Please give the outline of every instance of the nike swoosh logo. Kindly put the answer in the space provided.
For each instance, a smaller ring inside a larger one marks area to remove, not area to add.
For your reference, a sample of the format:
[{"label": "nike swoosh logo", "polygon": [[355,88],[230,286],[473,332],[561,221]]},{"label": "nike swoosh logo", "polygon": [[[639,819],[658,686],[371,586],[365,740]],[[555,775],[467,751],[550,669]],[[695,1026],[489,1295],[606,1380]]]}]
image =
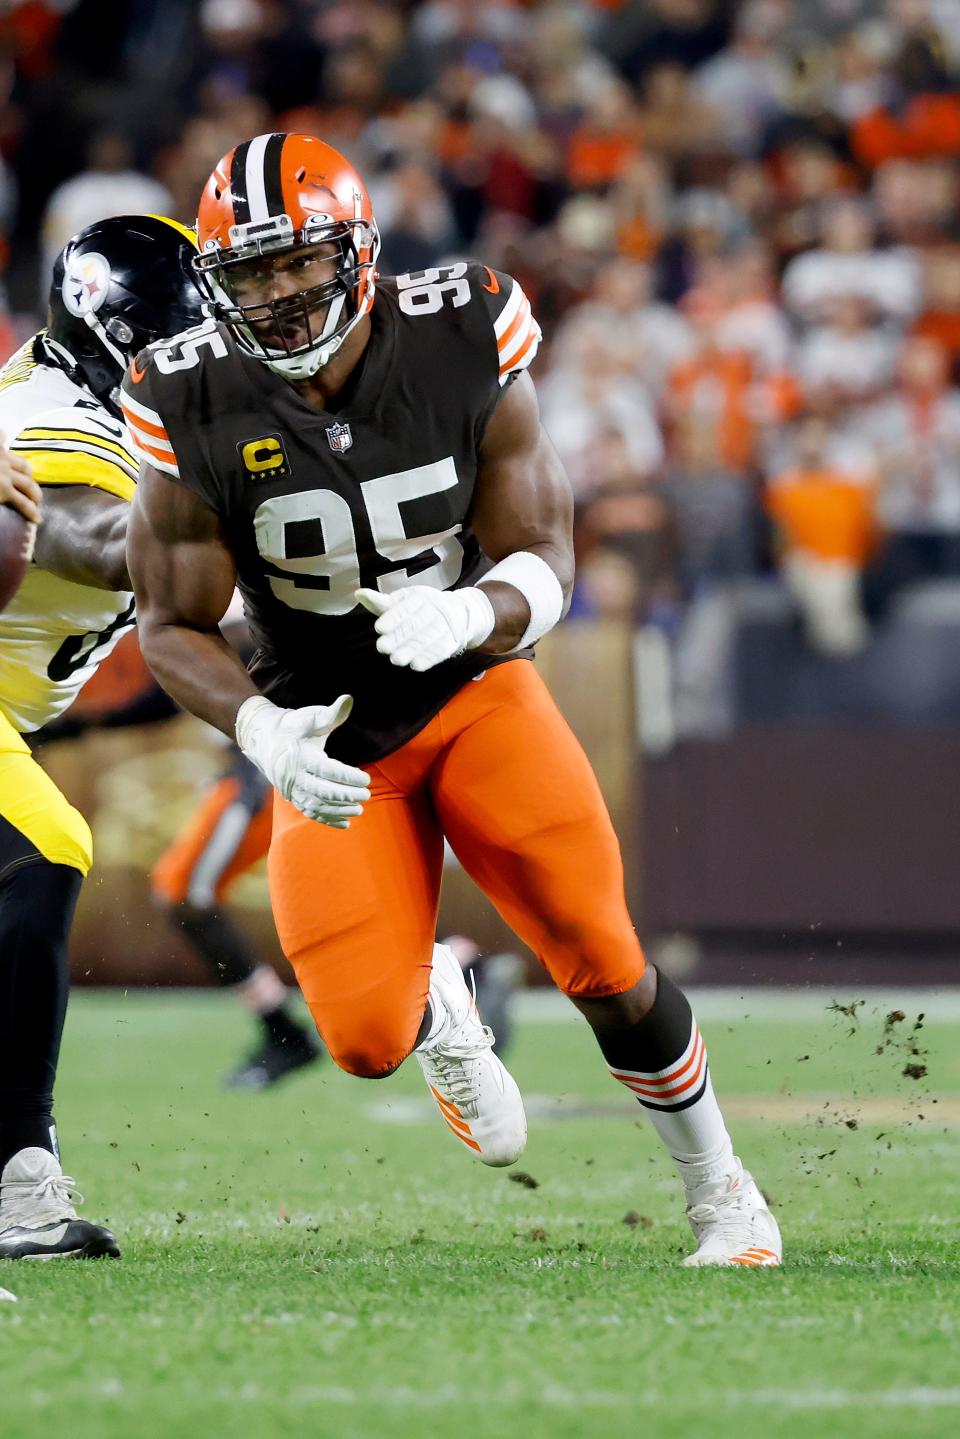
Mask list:
[{"label": "nike swoosh logo", "polygon": [[499,281],[494,273],[488,266],[483,266],[490,278],[490,284],[482,282],[482,288],[491,294],[495,294],[499,293],[500,289]]},{"label": "nike swoosh logo", "polygon": [[139,367],[137,357],[131,362],[130,371],[131,378],[135,384],[140,383],[146,374],[146,369]]},{"label": "nike swoosh logo", "polygon": [[64,1221],[39,1228],[32,1228],[28,1226],[15,1226],[4,1230],[0,1236],[5,1239],[28,1239],[39,1246],[53,1247],[61,1242],[65,1236],[70,1221]]}]

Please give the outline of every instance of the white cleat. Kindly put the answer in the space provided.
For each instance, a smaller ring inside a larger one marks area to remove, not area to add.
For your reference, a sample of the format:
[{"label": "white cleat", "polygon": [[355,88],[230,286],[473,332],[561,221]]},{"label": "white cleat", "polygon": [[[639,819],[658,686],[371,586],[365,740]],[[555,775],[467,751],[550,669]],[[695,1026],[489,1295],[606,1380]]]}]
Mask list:
[{"label": "white cleat", "polygon": [[63,1175],[59,1162],[51,1152],[37,1147],[29,1147],[19,1151],[9,1160],[0,1176],[0,1259],[50,1259],[58,1257],[96,1258],[120,1256],[120,1250],[114,1235],[107,1229],[78,1218],[73,1201],[83,1202],[71,1177]]},{"label": "white cleat", "polygon": [[776,1267],[782,1263],[782,1241],[777,1223],[759,1189],[749,1172],[741,1168],[738,1173],[688,1191],[687,1216],[698,1245],[697,1249],[682,1262],[687,1267],[719,1266],[730,1267]]},{"label": "white cleat", "polygon": [[528,1132],[521,1095],[514,1079],[493,1052],[494,1034],[479,1018],[473,996],[467,986],[459,962],[448,947],[435,944],[429,994],[435,1020],[430,1033],[414,1052],[433,1096],[447,1125],[462,1143],[488,1165],[501,1167],[514,1163],[523,1152]]}]

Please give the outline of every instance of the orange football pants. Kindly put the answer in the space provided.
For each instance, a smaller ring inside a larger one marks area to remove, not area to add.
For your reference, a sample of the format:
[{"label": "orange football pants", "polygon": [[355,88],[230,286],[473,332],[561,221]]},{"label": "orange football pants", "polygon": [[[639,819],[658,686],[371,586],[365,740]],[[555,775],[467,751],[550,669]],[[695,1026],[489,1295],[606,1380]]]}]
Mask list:
[{"label": "orange football pants", "polygon": [[627,911],[618,841],[588,760],[530,661],[517,660],[495,667],[462,688],[418,734],[394,753],[365,767],[371,775],[371,799],[348,830],[336,830],[306,818],[277,796],[268,871],[277,932],[326,1046],[340,1068],[372,1078],[394,1069],[413,1049],[427,1001],[445,834],[462,865],[521,939],[535,952],[560,988],[572,996],[595,997],[626,991],[645,971],[643,954]]},{"label": "orange football pants", "polygon": [[152,892],[157,899],[169,904],[188,902],[200,907],[222,904],[235,881],[267,854],[271,837],[273,792],[268,790],[260,808],[253,814],[240,802],[240,781],[226,775],[214,783],[205,793],[183,829],[156,862],[150,876]]}]

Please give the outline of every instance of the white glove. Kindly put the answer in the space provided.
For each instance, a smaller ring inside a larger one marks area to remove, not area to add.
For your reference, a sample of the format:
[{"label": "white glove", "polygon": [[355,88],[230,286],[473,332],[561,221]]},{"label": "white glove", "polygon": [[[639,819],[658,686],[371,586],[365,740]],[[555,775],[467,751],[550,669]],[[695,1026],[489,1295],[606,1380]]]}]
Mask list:
[{"label": "white glove", "polygon": [[336,828],[347,829],[350,817],[362,814],[362,804],[370,798],[370,775],[326,755],[324,746],[330,734],[347,719],[353,704],[352,696],[342,694],[332,706],[317,705],[294,709],[281,708],[260,695],[249,698],[241,705],[236,718],[236,737],[241,750],[262,772],[278,792],[307,817]]},{"label": "white glove", "polygon": [[367,588],[355,591],[357,601],[378,617],[375,626],[378,636],[377,649],[395,665],[423,671],[481,644],[488,638],[494,628],[495,616],[491,601],[481,589],[474,587],[445,591],[416,584],[385,594]]}]

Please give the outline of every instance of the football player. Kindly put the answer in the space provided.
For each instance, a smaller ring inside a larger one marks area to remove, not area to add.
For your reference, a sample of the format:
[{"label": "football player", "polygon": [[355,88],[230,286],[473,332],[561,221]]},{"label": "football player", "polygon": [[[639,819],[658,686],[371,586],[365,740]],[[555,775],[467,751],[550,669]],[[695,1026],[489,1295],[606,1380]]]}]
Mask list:
[{"label": "football player", "polygon": [[[624,901],[620,850],[591,768],[530,662],[534,644],[561,619],[573,580],[570,486],[542,429],[529,369],[541,336],[521,287],[507,275],[465,261],[388,279],[377,276],[378,233],[366,187],[348,161],[317,138],[273,133],[236,146],[214,170],[200,200],[197,269],[214,317],[204,329],[139,354],[124,381],[123,409],[143,462],[127,541],[145,658],[176,701],[235,738],[278,791],[268,868],[277,930],[330,1054],[349,1073],[384,1077],[414,1051],[446,1124],[481,1161],[508,1165],[522,1153],[527,1131],[521,1096],[480,1023],[455,956],[433,941],[444,835],[467,870],[587,1018],[613,1076],[636,1094],[678,1167],[697,1247],[686,1263],[765,1266],[781,1262],[779,1230],[758,1188],[735,1154],[711,1085],[704,1045],[684,994],[644,959]],[[218,631],[237,583],[259,651],[248,674]]]},{"label": "football player", "polygon": [[8,437],[12,457],[29,464],[43,495],[43,521],[37,532],[32,566],[0,619],[0,1258],[119,1255],[117,1241],[108,1229],[76,1217],[74,1181],[62,1172],[51,1102],[68,991],[67,941],[81,883],[91,864],[90,829],[32,757],[24,738],[63,711],[135,619],[125,556],[125,531],[139,466],[117,404],[119,382],[130,357],[150,341],[194,325],[203,318],[203,301],[193,279],[191,232],[156,216],[114,218],[88,227],[68,243],[55,264],[47,328],[28,340],[0,371],[0,428]]}]

